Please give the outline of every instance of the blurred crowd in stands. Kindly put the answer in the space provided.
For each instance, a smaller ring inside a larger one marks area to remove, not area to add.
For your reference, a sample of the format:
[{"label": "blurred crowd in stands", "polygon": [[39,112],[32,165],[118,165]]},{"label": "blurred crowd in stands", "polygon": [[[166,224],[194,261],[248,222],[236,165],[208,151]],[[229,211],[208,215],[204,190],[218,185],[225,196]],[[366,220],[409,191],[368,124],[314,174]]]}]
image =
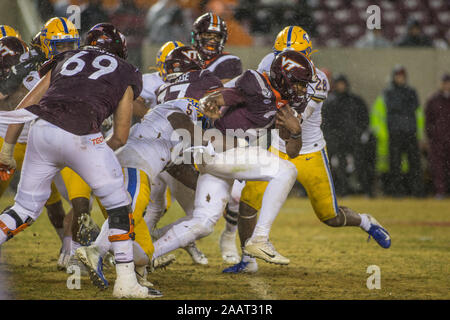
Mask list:
[{"label": "blurred crowd in stands", "polygon": [[[222,17],[227,23],[229,36],[227,46],[272,46],[277,33],[287,25],[300,25],[309,33],[315,46],[371,48],[400,47],[431,47],[448,50],[450,42],[450,0],[357,0],[155,0],[35,0],[43,21],[53,16],[67,16],[68,5],[79,5],[81,9],[81,36],[92,26],[99,22],[113,22],[127,37],[130,61],[141,67],[141,48],[144,41],[153,44],[161,44],[169,39],[176,39],[190,44],[192,23],[202,13],[211,11]],[[408,82],[408,72],[403,66],[396,66],[392,71],[390,83],[371,107],[352,90],[346,75],[329,76],[333,81],[332,90],[323,107],[323,129],[327,142],[337,194],[341,196],[358,193],[376,196],[378,190],[387,195],[420,197],[431,194],[441,199],[450,193],[450,74],[444,75],[440,86],[421,108],[416,90]],[[381,29],[368,30],[365,23],[369,15],[366,11],[369,6],[375,4],[381,8]]]}]

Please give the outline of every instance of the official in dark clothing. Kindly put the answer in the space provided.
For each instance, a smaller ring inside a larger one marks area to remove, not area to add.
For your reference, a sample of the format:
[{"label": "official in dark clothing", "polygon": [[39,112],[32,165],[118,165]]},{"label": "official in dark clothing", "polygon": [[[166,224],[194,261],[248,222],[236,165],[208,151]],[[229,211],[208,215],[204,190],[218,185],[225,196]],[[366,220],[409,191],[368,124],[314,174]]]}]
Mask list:
[{"label": "official in dark clothing", "polygon": [[432,178],[437,198],[441,198],[445,197],[446,193],[450,191],[450,74],[445,74],[442,79],[441,87],[427,102],[425,110],[425,125],[429,143],[429,161]]},{"label": "official in dark clothing", "polygon": [[327,145],[327,150],[329,154],[336,191],[338,195],[343,196],[353,192],[350,182],[350,173],[348,168],[354,167],[359,186],[356,188],[372,196],[372,185],[374,174],[374,156],[372,153],[371,160],[372,164],[370,164],[370,152],[368,152],[367,147],[370,141],[374,149],[374,139],[370,137],[368,108],[363,99],[350,91],[348,79],[343,75],[340,75],[334,79],[334,89],[325,102],[322,111],[322,116],[323,120],[322,127]]},{"label": "official in dark clothing", "polygon": [[[419,102],[416,90],[407,84],[407,74],[406,69],[402,66],[396,66],[393,71],[391,84],[384,91],[384,100],[386,105],[387,119],[387,124],[389,135],[389,161],[390,165],[389,178],[392,196],[401,196],[406,195],[421,196],[423,187],[423,178],[420,160],[420,155],[417,136],[417,128],[416,111],[419,106]],[[409,170],[407,174],[403,177],[401,160],[404,152],[407,157]]]}]

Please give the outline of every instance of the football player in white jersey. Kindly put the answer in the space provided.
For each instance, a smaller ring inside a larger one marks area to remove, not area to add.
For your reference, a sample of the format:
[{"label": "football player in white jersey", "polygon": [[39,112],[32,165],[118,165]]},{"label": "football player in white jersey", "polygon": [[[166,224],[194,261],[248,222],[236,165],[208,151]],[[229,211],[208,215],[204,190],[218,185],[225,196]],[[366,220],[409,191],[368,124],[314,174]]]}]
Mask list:
[{"label": "football player in white jersey", "polygon": [[[286,153],[284,140],[279,137],[275,137],[278,141],[278,149],[271,145],[270,151],[291,162],[296,166],[298,173],[297,179],[305,188],[314,210],[319,220],[332,227],[351,226],[359,226],[371,236],[384,248],[390,248],[390,238],[388,233],[370,214],[359,214],[346,207],[338,206],[326,150],[326,145],[321,128],[321,110],[323,102],[327,97],[329,89],[329,82],[324,72],[316,67],[317,81],[311,93],[312,97],[304,110],[297,110],[302,117],[302,147],[298,157],[290,158]],[[262,198],[267,182],[252,181],[246,183],[241,195],[240,212],[238,223],[241,245],[243,246],[253,231],[256,221],[257,212],[261,208]],[[258,67],[258,71],[268,73],[272,62],[282,50],[294,50],[303,53],[309,57],[312,52],[311,42],[307,33],[300,26],[288,26],[279,33],[274,44],[274,52],[267,54],[262,60]],[[237,264],[224,270],[225,273],[256,273],[258,268],[255,259],[243,254],[242,260]]]}]

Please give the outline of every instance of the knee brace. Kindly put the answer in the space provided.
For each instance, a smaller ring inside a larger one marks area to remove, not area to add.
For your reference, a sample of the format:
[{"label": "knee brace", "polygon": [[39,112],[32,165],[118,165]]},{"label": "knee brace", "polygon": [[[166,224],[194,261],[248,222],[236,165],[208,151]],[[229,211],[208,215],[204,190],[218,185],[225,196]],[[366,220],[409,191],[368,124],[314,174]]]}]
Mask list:
[{"label": "knee brace", "polygon": [[28,217],[24,223],[22,219],[14,210],[8,208],[4,210],[4,212],[0,215],[9,215],[13,220],[14,218],[16,228],[15,229],[11,229],[7,227],[7,226],[4,222],[0,220],[0,229],[4,232],[7,237],[7,240],[11,239],[14,236],[32,224],[34,221],[32,218]]},{"label": "knee brace", "polygon": [[116,229],[123,230],[127,233],[123,234],[112,235],[108,237],[109,241],[112,242],[119,241],[134,240],[135,236],[134,229],[134,221],[131,210],[130,206],[123,206],[113,209],[107,210],[108,216],[109,229]]}]

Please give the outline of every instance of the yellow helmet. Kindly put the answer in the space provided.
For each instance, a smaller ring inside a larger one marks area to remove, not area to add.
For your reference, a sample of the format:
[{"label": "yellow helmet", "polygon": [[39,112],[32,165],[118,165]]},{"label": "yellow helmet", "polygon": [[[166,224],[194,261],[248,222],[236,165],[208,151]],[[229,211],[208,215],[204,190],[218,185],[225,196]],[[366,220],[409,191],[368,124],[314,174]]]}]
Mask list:
[{"label": "yellow helmet", "polygon": [[7,36],[11,36],[16,37],[20,39],[21,39],[21,37],[18,31],[17,31],[13,28],[7,25],[0,25],[0,38],[6,37]]},{"label": "yellow helmet", "polygon": [[162,45],[157,54],[156,59],[156,63],[159,74],[164,81],[166,81],[166,78],[167,74],[166,74],[164,66],[165,60],[168,54],[175,48],[184,46],[184,44],[179,41],[169,41]]},{"label": "yellow helmet", "polygon": [[275,54],[277,54],[286,49],[291,49],[302,53],[309,57],[312,51],[312,45],[310,39],[308,35],[304,29],[298,26],[287,26],[278,34],[273,47]]},{"label": "yellow helmet", "polygon": [[42,29],[40,33],[39,40],[42,52],[44,53],[47,59],[51,59],[54,56],[59,53],[57,49],[57,44],[62,43],[72,42],[75,44],[74,49],[79,48],[80,44],[80,39],[78,31],[73,23],[64,17],[54,17],[47,21]]}]

